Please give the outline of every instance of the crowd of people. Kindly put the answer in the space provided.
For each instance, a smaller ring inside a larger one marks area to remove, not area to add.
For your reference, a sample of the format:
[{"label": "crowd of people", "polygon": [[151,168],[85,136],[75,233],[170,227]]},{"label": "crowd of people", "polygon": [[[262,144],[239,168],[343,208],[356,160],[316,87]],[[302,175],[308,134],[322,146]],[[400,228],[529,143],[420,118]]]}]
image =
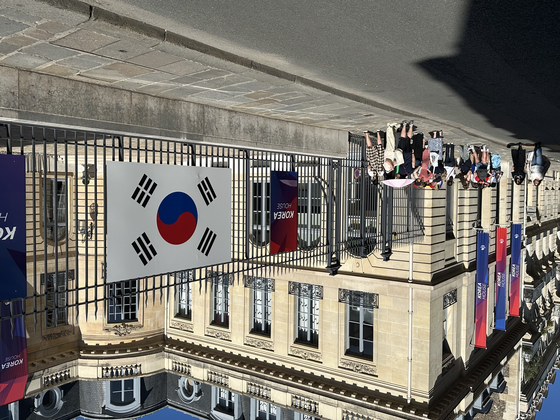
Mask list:
[{"label": "crowd of people", "polygon": [[[458,157],[455,156],[455,144],[444,142],[443,130],[430,131],[427,141],[422,132],[417,132],[413,121],[403,121],[399,124],[388,124],[386,131],[377,130],[377,132],[365,131],[366,145],[367,170],[372,182],[377,183],[384,179],[413,178],[415,187],[439,189],[445,184],[452,185],[457,178],[465,189],[495,187],[503,175],[500,154],[491,153],[485,145],[479,146],[471,145],[457,146]],[[527,156],[523,144],[517,144],[518,148],[512,149],[513,170],[512,174],[514,182],[521,185],[527,175],[536,187],[543,179],[551,162],[543,155],[540,143],[534,145],[534,151]],[[509,148],[515,144],[508,144]]]}]

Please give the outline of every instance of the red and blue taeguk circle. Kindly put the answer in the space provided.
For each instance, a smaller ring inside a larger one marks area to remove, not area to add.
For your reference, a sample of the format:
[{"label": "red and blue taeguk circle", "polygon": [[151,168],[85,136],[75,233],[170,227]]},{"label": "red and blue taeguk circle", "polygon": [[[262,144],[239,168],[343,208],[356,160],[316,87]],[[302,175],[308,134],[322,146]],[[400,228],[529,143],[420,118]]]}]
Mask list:
[{"label": "red and blue taeguk circle", "polygon": [[182,192],[173,192],[165,197],[160,204],[157,213],[157,224],[158,230],[163,239],[170,244],[177,245],[181,244],[189,240],[196,230],[198,215],[196,205],[190,196]]}]

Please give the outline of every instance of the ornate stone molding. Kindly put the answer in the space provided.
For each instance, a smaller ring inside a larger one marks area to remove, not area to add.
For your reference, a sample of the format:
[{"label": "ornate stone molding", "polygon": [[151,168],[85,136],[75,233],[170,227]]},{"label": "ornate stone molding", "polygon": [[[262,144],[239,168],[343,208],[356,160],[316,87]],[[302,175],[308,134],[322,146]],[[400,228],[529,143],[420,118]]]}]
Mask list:
[{"label": "ornate stone molding", "polygon": [[233,285],[234,283],[234,276],[231,274],[225,274],[221,272],[211,271],[207,271],[206,274],[206,280],[211,282],[215,284],[226,284]]},{"label": "ornate stone molding", "polygon": [[255,347],[261,349],[272,351],[274,350],[274,347],[272,342],[251,337],[245,337],[245,339],[244,344],[250,346]]},{"label": "ornate stone molding", "polygon": [[125,336],[131,334],[134,330],[138,330],[144,327],[142,326],[144,325],[136,325],[124,323],[119,324],[115,325],[111,328],[105,328],[105,331],[113,333],[118,336]]},{"label": "ornate stone molding", "polygon": [[303,283],[293,282],[290,281],[288,285],[288,294],[304,297],[310,297],[314,299],[323,299],[323,286]]},{"label": "ornate stone molding", "polygon": [[190,375],[191,373],[191,366],[188,364],[178,361],[173,360],[172,363],[172,370],[184,375]]},{"label": "ornate stone molding", "polygon": [[322,357],[321,353],[303,349],[293,346],[292,345],[289,349],[289,354],[293,356],[299,357],[303,359],[308,360],[319,362],[322,362]]},{"label": "ornate stone molding", "polygon": [[48,375],[43,376],[43,383],[44,387],[46,387],[54,385],[58,385],[71,379],[71,376],[70,369],[64,369],[64,370]]},{"label": "ornate stone molding", "polygon": [[73,331],[71,329],[68,329],[57,332],[48,334],[42,336],[43,341],[44,340],[54,340],[65,336],[72,335]]},{"label": "ornate stone molding", "polygon": [[339,365],[341,368],[353,371],[357,373],[365,374],[370,375],[377,376],[377,367],[369,364],[361,363],[356,361],[345,359],[340,359]]},{"label": "ornate stone molding", "polygon": [[379,307],[379,295],[375,293],[368,293],[360,291],[349,290],[345,289],[339,289],[339,302],[350,304],[356,306],[361,306],[368,309],[373,309]]},{"label": "ornate stone molding", "polygon": [[172,320],[169,325],[172,328],[178,329],[183,331],[192,332],[194,331],[194,327],[192,324],[181,322],[174,320]]},{"label": "ornate stone molding", "polygon": [[243,279],[245,287],[268,291],[273,292],[275,291],[275,280],[270,278],[259,277],[251,276],[244,276]]},{"label": "ornate stone molding", "polygon": [[455,289],[451,291],[443,295],[443,309],[445,309],[454,304],[457,303],[457,289]]},{"label": "ornate stone molding", "polygon": [[208,328],[206,328],[205,335],[223,340],[231,341],[231,334],[229,331],[225,331]]}]

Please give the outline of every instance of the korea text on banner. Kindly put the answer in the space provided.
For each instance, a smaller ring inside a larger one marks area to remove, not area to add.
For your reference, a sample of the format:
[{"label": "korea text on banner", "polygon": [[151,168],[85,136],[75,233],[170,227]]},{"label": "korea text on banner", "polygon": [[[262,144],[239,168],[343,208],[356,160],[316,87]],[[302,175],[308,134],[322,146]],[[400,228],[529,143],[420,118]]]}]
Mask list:
[{"label": "korea text on banner", "polygon": [[231,174],[229,168],[214,168],[117,162],[107,162],[107,282],[112,282],[207,266],[231,261]]},{"label": "korea text on banner", "polygon": [[[18,318],[6,319],[2,321],[1,326],[0,361],[1,359],[0,382],[0,405],[4,405],[16,401],[21,400],[24,396],[28,375],[28,371],[26,333],[23,316]],[[22,299],[18,299],[11,302],[1,303],[0,313],[2,317],[7,317],[22,314]],[[13,335],[12,332],[12,321],[13,323]],[[10,315],[10,305],[12,308]]]},{"label": "korea text on banner", "polygon": [[289,171],[271,171],[271,194],[270,198],[271,202],[270,221],[270,253],[275,254],[297,250],[297,196],[298,192],[297,177],[297,173]]},{"label": "korea text on banner", "polygon": [[499,330],[505,330],[506,326],[506,307],[507,279],[506,274],[507,252],[507,228],[502,227],[498,227],[496,231],[496,283],[495,328]]},{"label": "korea text on banner", "polygon": [[[0,285],[0,300],[7,301],[1,304],[0,311],[0,317],[8,317],[21,314],[23,305],[22,300],[27,295],[26,263],[26,211],[25,188],[25,157],[20,155],[0,155]],[[0,326],[1,330],[0,357],[0,406],[19,400],[23,398],[28,376],[26,333],[24,323],[24,317],[3,320]]]},{"label": "korea text on banner", "polygon": [[478,232],[477,237],[476,289],[475,324],[475,347],[486,348],[487,328],[487,301],[488,279],[488,258],[489,234],[484,232]]},{"label": "korea text on banner", "polygon": [[511,245],[511,258],[510,279],[511,283],[510,286],[510,308],[509,312],[511,316],[519,316],[520,296],[520,291],[521,283],[520,279],[521,261],[521,244],[522,236],[521,232],[522,224],[512,224]]},{"label": "korea text on banner", "polygon": [[1,288],[0,295],[0,300],[5,300],[26,297],[27,288],[26,273],[26,222],[25,179],[25,157],[21,155],[0,155],[0,279]]}]

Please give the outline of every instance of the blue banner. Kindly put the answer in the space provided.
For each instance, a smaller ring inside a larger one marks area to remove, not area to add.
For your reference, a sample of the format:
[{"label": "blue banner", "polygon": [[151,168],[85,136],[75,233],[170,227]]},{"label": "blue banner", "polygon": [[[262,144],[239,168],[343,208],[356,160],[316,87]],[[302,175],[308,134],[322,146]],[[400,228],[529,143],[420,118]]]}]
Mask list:
[{"label": "blue banner", "polygon": [[0,155],[0,285],[0,300],[6,301],[0,304],[0,316],[8,318],[1,322],[0,363],[0,406],[19,400],[23,398],[28,374],[26,342],[26,334],[24,322],[24,317],[12,318],[23,313],[24,298],[27,294],[26,267],[26,210],[25,187],[25,157],[20,155]]},{"label": "blue banner", "polygon": [[27,293],[26,268],[26,216],[25,183],[25,157],[20,155],[0,155],[0,281],[0,300],[7,300],[25,297]]},{"label": "blue banner", "polygon": [[478,232],[477,237],[477,255],[476,284],[475,329],[475,347],[486,348],[487,328],[487,293],[489,281],[488,276],[488,268],[489,234],[484,232]]}]

